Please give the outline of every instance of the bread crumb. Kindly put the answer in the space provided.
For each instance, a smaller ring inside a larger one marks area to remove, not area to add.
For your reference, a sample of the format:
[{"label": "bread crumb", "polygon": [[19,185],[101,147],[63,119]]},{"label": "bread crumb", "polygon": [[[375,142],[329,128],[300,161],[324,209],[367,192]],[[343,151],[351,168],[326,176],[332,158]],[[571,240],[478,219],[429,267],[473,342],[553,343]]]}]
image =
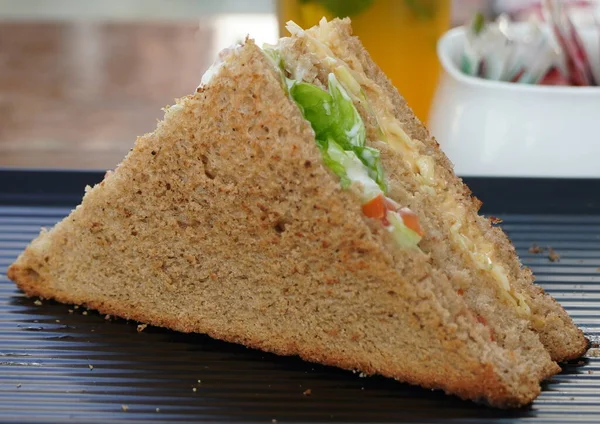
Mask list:
[{"label": "bread crumb", "polygon": [[600,343],[598,342],[591,342],[591,347],[594,348],[600,348]]},{"label": "bread crumb", "polygon": [[201,380],[199,379],[196,381],[199,383],[201,383]]},{"label": "bread crumb", "polygon": [[592,370],[588,370],[587,373],[589,374],[593,374],[593,371]]},{"label": "bread crumb", "polygon": [[137,327],[137,332],[141,332],[144,331],[144,330],[147,326],[147,324],[139,324]]},{"label": "bread crumb", "polygon": [[71,314],[73,314],[74,310],[72,309],[68,309],[68,313]]},{"label": "bread crumb", "polygon": [[129,408],[128,407],[127,405],[122,405],[121,407],[122,411],[127,412]]},{"label": "bread crumb", "polygon": [[303,393],[304,396],[310,396],[312,393],[311,389],[306,389]]},{"label": "bread crumb", "polygon": [[533,243],[530,247],[528,251],[533,254],[537,254],[541,253],[545,251],[546,250],[535,243]]},{"label": "bread crumb", "polygon": [[599,267],[595,269],[597,270],[596,271],[600,272],[600,267]]},{"label": "bread crumb", "polygon": [[273,423],[277,423],[277,420],[276,419],[272,419],[271,423],[272,422]]},{"label": "bread crumb", "polygon": [[84,311],[83,310],[82,315],[88,315],[88,311]]},{"label": "bread crumb", "polygon": [[74,305],[74,309],[76,310],[79,309],[79,305]]},{"label": "bread crumb", "polygon": [[21,383],[19,383],[15,386],[18,388],[20,388],[22,386]]},{"label": "bread crumb", "polygon": [[592,348],[587,351],[586,356],[591,357],[600,357],[600,349],[596,348]]},{"label": "bread crumb", "polygon": [[55,320],[56,323],[60,323],[60,320],[58,319]]},{"label": "bread crumb", "polygon": [[359,378],[366,378],[367,376],[367,374],[363,372],[360,372],[359,374]]},{"label": "bread crumb", "polygon": [[537,254],[548,252],[548,259],[553,262],[558,262],[560,259],[560,255],[551,247],[545,248],[541,247],[535,243],[533,243],[528,250],[530,252],[528,253]]},{"label": "bread crumb", "polygon": [[105,320],[110,320],[111,318],[112,317],[108,314],[106,315],[105,316]]},{"label": "bread crumb", "polygon": [[197,392],[197,388],[195,387],[192,388],[193,392]]},{"label": "bread crumb", "polygon": [[160,408],[156,408],[155,410],[157,413],[160,412]]},{"label": "bread crumb", "polygon": [[503,222],[503,220],[494,216],[490,216],[489,219],[492,224],[498,224]]},{"label": "bread crumb", "polygon": [[88,366],[90,370],[90,371],[94,369],[93,365],[89,364]]},{"label": "bread crumb", "polygon": [[41,300],[37,299],[39,300],[35,300],[34,303],[36,306],[41,306],[42,304]]}]

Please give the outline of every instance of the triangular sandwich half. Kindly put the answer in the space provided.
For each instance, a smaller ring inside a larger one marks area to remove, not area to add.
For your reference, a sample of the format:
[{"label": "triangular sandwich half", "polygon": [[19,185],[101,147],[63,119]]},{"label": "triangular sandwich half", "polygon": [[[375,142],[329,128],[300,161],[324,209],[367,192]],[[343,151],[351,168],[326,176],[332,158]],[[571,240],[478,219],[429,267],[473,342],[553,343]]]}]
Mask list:
[{"label": "triangular sandwich half", "polygon": [[[540,393],[540,381],[560,370],[529,325],[510,304],[492,298],[483,287],[457,289],[458,280],[480,287],[483,281],[468,278],[469,270],[461,270],[459,279],[447,268],[467,265],[443,262],[432,247],[431,235],[441,234],[438,243],[448,244],[441,226],[407,196],[397,194],[414,188],[408,175],[404,186],[402,167],[389,159],[394,153],[378,140],[367,105],[354,99],[352,81],[327,70],[334,63],[291,46],[289,39],[276,48],[260,49],[249,39],[243,45],[224,51],[195,94],[183,98],[168,109],[155,131],[140,138],[122,163],[99,184],[87,191],[80,206],[50,231],[42,231],[7,272],[27,294],[88,306],[105,313],[186,332],[196,332],[284,355],[299,355],[307,360],[382,375],[501,407],[519,406],[530,402]],[[306,82],[290,71],[293,50],[327,77]],[[485,293],[494,307],[479,308],[471,293]],[[395,116],[401,129],[409,113],[407,108]],[[428,163],[447,165],[440,153],[434,153]],[[511,259],[497,258],[508,268]],[[392,101],[398,101],[387,91],[381,92]],[[456,182],[449,169],[449,184]]]},{"label": "triangular sandwich half", "polygon": [[[419,121],[382,71],[372,60],[357,37],[353,37],[349,19],[329,21],[322,20],[320,24],[306,31],[291,22],[288,27],[294,36],[280,40],[276,50],[282,55],[286,70],[294,78],[318,85],[325,84],[330,73],[336,75],[343,83],[359,110],[367,128],[367,146],[378,149],[388,179],[389,197],[415,211],[429,230],[419,245],[446,274],[456,288],[468,298],[468,302],[477,314],[490,317],[490,323],[502,325],[504,314],[496,312],[498,302],[507,304],[539,334],[541,340],[556,362],[580,357],[587,348],[587,341],[561,306],[534,283],[530,269],[522,267],[514,248],[502,231],[491,224],[490,220],[478,215],[479,201],[453,172],[452,165],[423,125]],[[516,347],[521,343],[515,333],[505,342]]]}]

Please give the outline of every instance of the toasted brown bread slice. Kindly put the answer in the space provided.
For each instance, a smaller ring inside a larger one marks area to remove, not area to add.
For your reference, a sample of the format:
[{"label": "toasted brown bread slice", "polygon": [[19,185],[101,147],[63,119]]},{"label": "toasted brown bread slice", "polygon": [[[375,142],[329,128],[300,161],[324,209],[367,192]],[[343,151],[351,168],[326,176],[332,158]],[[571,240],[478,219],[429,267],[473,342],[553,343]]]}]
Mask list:
[{"label": "toasted brown bread slice", "polygon": [[[392,163],[386,163],[385,172],[394,176],[388,180],[389,195],[399,204],[403,206],[409,205],[417,213],[427,236],[420,244],[430,252],[431,239],[435,239],[438,246],[431,256],[438,259],[432,262],[432,267],[449,278],[455,289],[465,300],[468,306],[478,319],[490,327],[493,334],[494,341],[509,352],[517,352],[525,357],[535,358],[541,364],[545,364],[552,371],[555,367],[536,333],[531,330],[529,319],[522,317],[517,309],[502,300],[499,286],[482,284],[477,278],[480,273],[473,275],[460,268],[466,261],[461,262],[455,257],[461,254],[453,249],[448,236],[440,228],[441,224],[437,214],[427,213],[435,207],[440,198],[433,192],[420,193],[411,187],[420,187],[422,180],[410,170],[409,166],[402,159]],[[279,41],[278,48],[288,73],[296,77],[302,77],[304,81],[324,87],[328,85],[329,74],[340,64],[330,60],[319,60],[311,43],[315,41],[308,37],[308,30]],[[391,150],[388,145],[378,140],[379,128],[362,101],[357,100],[356,105],[366,125],[368,135],[367,144],[384,152]],[[330,36],[336,36],[331,31]]]},{"label": "toasted brown bread slice", "polygon": [[179,100],[153,133],[140,137],[119,168],[86,193],[80,206],[50,231],[43,231],[9,269],[8,274],[26,294],[86,305],[105,313],[186,332],[206,333],[213,337],[285,355],[298,355],[311,361],[378,374],[503,407],[523,405],[535,398],[540,390],[539,381],[555,369],[537,363],[540,358],[507,351],[490,340],[490,329],[478,322],[444,275],[430,265],[428,256],[416,251],[395,248],[387,233],[362,216],[359,199],[352,190],[342,190],[336,177],[324,166],[310,126],[284,92],[268,60],[250,40],[229,55],[213,80],[196,94]]},{"label": "toasted brown bread slice", "polygon": [[[382,143],[378,143],[385,169],[389,170],[390,186],[394,188],[390,196],[404,200],[411,199],[407,205],[430,221],[431,230],[421,245],[441,267],[445,267],[449,278],[458,286],[475,284],[493,287],[498,284],[490,274],[474,268],[472,260],[459,249],[451,237],[453,217],[439,206],[449,201],[455,209],[463,211],[468,226],[469,235],[475,246],[484,244],[494,246],[493,259],[505,268],[510,282],[518,293],[525,296],[532,313],[528,316],[531,328],[538,333],[541,340],[550,353],[553,360],[562,361],[579,357],[588,349],[588,343],[583,333],[573,322],[561,305],[534,282],[534,276],[528,268],[523,267],[512,244],[501,229],[492,225],[489,220],[477,214],[482,203],[473,196],[467,186],[454,173],[453,166],[425,127],[416,117],[392,83],[374,62],[357,37],[353,36],[349,20],[336,19],[325,24],[330,35],[326,40],[327,46],[354,70],[365,74],[379,88],[380,93],[366,87],[365,91],[370,101],[377,105],[384,100],[391,103],[394,115],[404,130],[412,139],[420,142],[420,153],[435,158],[435,175],[445,184],[437,188],[435,195],[422,192],[417,183],[407,184],[407,171],[400,166],[403,162],[402,154]],[[471,292],[471,305],[481,304],[479,314],[490,307],[479,300],[481,293]]]}]

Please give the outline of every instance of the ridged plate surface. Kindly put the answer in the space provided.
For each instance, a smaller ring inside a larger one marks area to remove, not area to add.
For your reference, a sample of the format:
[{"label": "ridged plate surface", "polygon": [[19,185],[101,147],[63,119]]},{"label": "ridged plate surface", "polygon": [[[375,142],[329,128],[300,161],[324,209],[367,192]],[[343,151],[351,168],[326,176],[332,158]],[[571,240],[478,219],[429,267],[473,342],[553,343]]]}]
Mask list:
[{"label": "ridged plate surface", "polygon": [[[348,421],[359,422],[491,422],[600,422],[600,359],[592,356],[600,351],[593,348],[583,360],[564,365],[562,373],[546,384],[540,397],[529,407],[514,411],[499,411],[379,377],[361,378],[358,374],[307,363],[295,358],[285,358],[214,340],[202,335],[186,335],[151,327],[138,333],[136,323],[102,316],[66,305],[26,298],[5,276],[7,267],[43,226],[49,227],[69,213],[70,208],[58,207],[0,205],[0,422],[236,422]],[[600,342],[600,216],[499,214],[525,265],[532,267],[540,284],[560,301],[593,342]],[[551,262],[546,253],[534,254],[528,251],[533,243],[552,247],[560,256],[560,262]]]}]

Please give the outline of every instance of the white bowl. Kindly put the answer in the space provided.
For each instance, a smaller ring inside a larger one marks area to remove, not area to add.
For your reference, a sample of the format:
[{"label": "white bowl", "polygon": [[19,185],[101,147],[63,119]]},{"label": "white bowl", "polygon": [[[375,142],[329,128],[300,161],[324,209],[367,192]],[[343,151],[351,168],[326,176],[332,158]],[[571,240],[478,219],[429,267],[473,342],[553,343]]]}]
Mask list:
[{"label": "white bowl", "polygon": [[[600,87],[568,87],[529,85],[491,81],[465,75],[458,69],[466,31],[462,27],[450,30],[438,42],[438,55],[444,70],[433,102],[429,120],[430,130],[455,166],[456,174],[463,176],[573,177],[600,177]],[[593,43],[588,34],[582,33],[585,44]]]}]

